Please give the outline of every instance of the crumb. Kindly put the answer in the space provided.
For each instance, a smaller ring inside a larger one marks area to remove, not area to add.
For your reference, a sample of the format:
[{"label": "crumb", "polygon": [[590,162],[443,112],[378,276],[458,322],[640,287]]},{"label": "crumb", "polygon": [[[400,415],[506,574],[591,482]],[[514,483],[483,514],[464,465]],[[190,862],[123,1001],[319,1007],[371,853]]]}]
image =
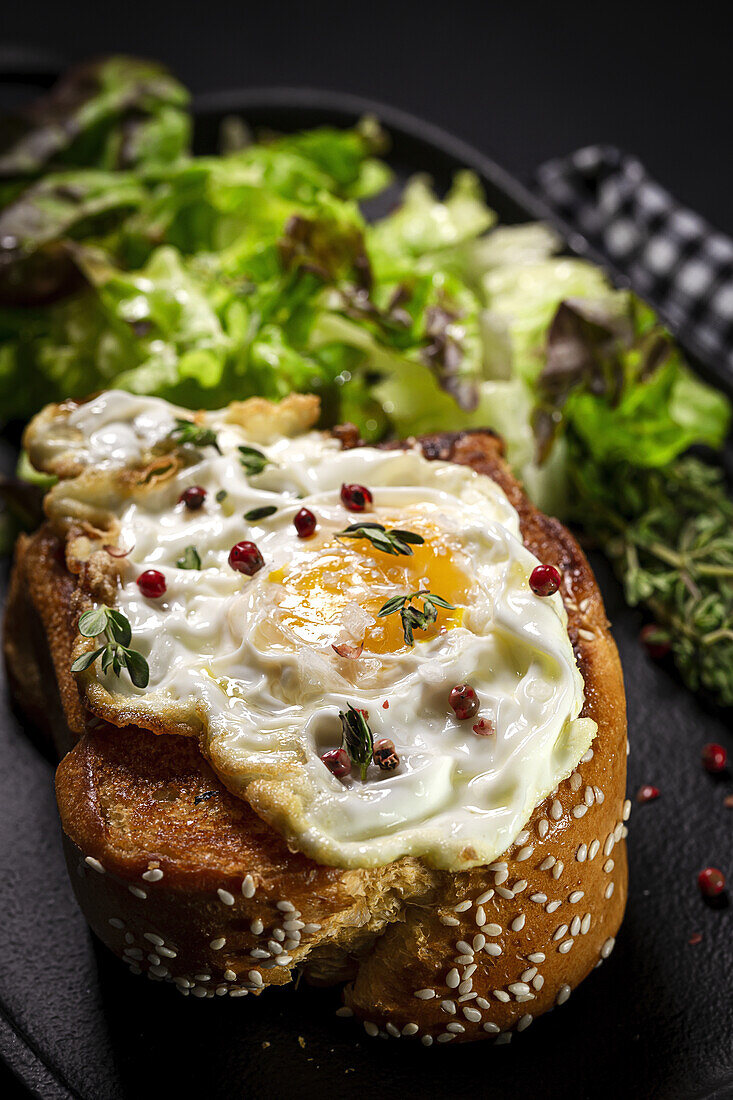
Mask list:
[{"label": "crumb", "polygon": [[269,1041],[263,1041],[261,1045],[263,1050],[269,1048],[271,1044],[270,1043]]},{"label": "crumb", "polygon": [[301,1048],[304,1049],[306,1044],[306,1042],[303,1036],[298,1036],[298,1042]]},{"label": "crumb", "polygon": [[693,946],[699,944],[702,940],[702,933],[697,932],[690,936],[688,943]]}]

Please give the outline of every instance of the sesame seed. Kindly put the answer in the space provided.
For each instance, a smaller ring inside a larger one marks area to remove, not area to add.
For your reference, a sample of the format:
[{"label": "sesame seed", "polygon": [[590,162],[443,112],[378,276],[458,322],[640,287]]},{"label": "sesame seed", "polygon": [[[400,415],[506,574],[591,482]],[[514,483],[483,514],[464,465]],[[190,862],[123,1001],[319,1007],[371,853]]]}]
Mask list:
[{"label": "sesame seed", "polygon": [[497,886],[496,891],[499,895],[501,897],[506,900],[512,900],[514,896],[513,891],[506,888],[502,886]]},{"label": "sesame seed", "polygon": [[433,1043],[433,1038],[430,1034],[426,1034],[421,1037],[421,1043],[426,1047],[430,1047]]},{"label": "sesame seed", "polygon": [[539,864],[539,870],[543,871],[548,870],[554,865],[556,861],[556,857],[549,855]]},{"label": "sesame seed", "polygon": [[290,902],[286,900],[281,901],[277,902],[276,908],[282,912],[286,912],[293,913],[296,911],[294,905]]},{"label": "sesame seed", "polygon": [[609,873],[613,870],[615,865],[615,861],[611,858],[610,858],[604,863],[603,868],[604,872]]},{"label": "sesame seed", "polygon": [[475,1008],[471,1007],[463,1008],[463,1016],[469,1021],[475,1023],[479,1023],[481,1019],[481,1013]]},{"label": "sesame seed", "polygon": [[565,922],[558,927],[553,935],[553,940],[557,941],[563,938],[566,934],[568,930],[568,926]]},{"label": "sesame seed", "polygon": [[450,1041],[456,1037],[454,1035],[446,1032],[439,1034],[436,1041],[439,1043],[445,1043]]},{"label": "sesame seed", "polygon": [[225,890],[221,888],[217,888],[217,893],[219,898],[222,903],[228,906],[234,905],[234,896],[230,892]]},{"label": "sesame seed", "polygon": [[600,848],[600,844],[598,840],[594,839],[591,843],[589,850],[588,858],[591,862],[594,859]]},{"label": "sesame seed", "polygon": [[290,965],[293,961],[292,956],[286,954],[282,954],[276,958],[277,965],[282,966],[286,966]]},{"label": "sesame seed", "polygon": [[557,861],[554,865],[551,872],[554,879],[557,880],[562,875],[564,868],[564,863],[561,861]]},{"label": "sesame seed", "polygon": [[582,863],[586,861],[588,849],[586,844],[582,843],[579,847],[576,853],[576,860]]},{"label": "sesame seed", "polygon": [[516,982],[508,985],[507,987],[510,992],[517,995],[526,994],[530,993],[530,986],[523,982]]},{"label": "sesame seed", "polygon": [[163,871],[159,869],[151,869],[144,872],[141,877],[148,882],[153,882],[160,881],[163,877]]},{"label": "sesame seed", "polygon": [[540,904],[544,904],[547,900],[547,895],[543,893],[540,892],[530,895],[530,900],[536,903]]},{"label": "sesame seed", "polygon": [[410,1022],[403,1027],[402,1032],[402,1036],[411,1036],[417,1033],[419,1029],[417,1024],[413,1022]]},{"label": "sesame seed", "polygon": [[573,791],[577,791],[582,783],[582,778],[577,771],[572,773],[570,777],[570,786]]},{"label": "sesame seed", "polygon": [[463,980],[458,987],[457,991],[461,999],[465,996],[470,994],[472,989],[472,982],[470,978],[469,979]]},{"label": "sesame seed", "polygon": [[605,893],[605,897],[607,900],[610,899],[614,891],[614,883],[610,881],[606,888]]},{"label": "sesame seed", "polygon": [[472,947],[474,952],[482,950],[485,945],[486,941],[485,935],[481,934],[477,934],[474,938],[472,942]]},{"label": "sesame seed", "polygon": [[490,1034],[497,1034],[500,1032],[500,1028],[493,1022],[488,1021],[483,1024],[483,1030]]},{"label": "sesame seed", "polygon": [[555,799],[552,804],[550,808],[550,816],[555,820],[559,820],[562,815],[562,808],[561,804],[558,799]]},{"label": "sesame seed", "polygon": [[493,990],[493,996],[498,1000],[503,1003],[509,1002],[511,998],[507,993],[502,990],[495,989],[497,990]]},{"label": "sesame seed", "polygon": [[249,981],[253,983],[257,987],[262,987],[264,984],[262,977],[259,971],[255,970],[250,970],[248,973],[248,977]]},{"label": "sesame seed", "polygon": [[572,904],[574,904],[581,900],[584,896],[584,891],[579,890],[571,892],[568,897],[568,901]]},{"label": "sesame seed", "polygon": [[176,951],[165,946],[158,947],[159,954],[165,957],[170,958],[175,958],[178,956]]},{"label": "sesame seed", "polygon": [[466,954],[464,955],[455,956],[454,961],[455,963],[460,965],[473,962],[474,954]]},{"label": "sesame seed", "polygon": [[505,867],[495,872],[495,883],[497,886],[502,884],[508,879],[509,875],[508,869]]},{"label": "sesame seed", "polygon": [[518,862],[524,861],[529,858],[533,853],[535,849],[531,846],[525,846],[518,852],[515,858]]},{"label": "sesame seed", "polygon": [[457,1022],[451,1022],[446,1026],[446,1030],[451,1032],[455,1034],[464,1033],[465,1029],[464,1025]]},{"label": "sesame seed", "polygon": [[273,930],[272,935],[274,939],[280,943],[285,940],[285,932],[281,928],[277,928]]},{"label": "sesame seed", "polygon": [[312,934],[316,932],[321,930],[321,924],[317,923],[306,923],[302,931],[307,934]]},{"label": "sesame seed", "polygon": [[210,946],[212,949],[217,951],[222,949],[226,943],[226,939],[223,937],[219,937],[210,941]]},{"label": "sesame seed", "polygon": [[182,976],[177,976],[173,978],[173,982],[180,987],[184,989],[190,988],[192,984],[188,979]]},{"label": "sesame seed", "polygon": [[270,940],[267,945],[269,950],[271,954],[276,956],[282,954],[283,950],[282,945],[278,942],[274,940]]},{"label": "sesame seed", "polygon": [[594,754],[594,750],[590,747],[586,752],[581,758],[580,763],[588,763],[593,758]]},{"label": "sesame seed", "polygon": [[530,834],[528,830],[524,830],[519,833],[515,839],[514,844],[518,847],[525,845],[529,839]]},{"label": "sesame seed", "polygon": [[549,821],[545,818],[541,818],[538,823],[538,834],[541,840],[545,838],[549,830]]},{"label": "sesame seed", "polygon": [[559,989],[556,998],[556,1004],[560,1005],[566,1002],[571,993],[571,987],[567,984],[562,984]]},{"label": "sesame seed", "polygon": [[125,925],[123,921],[119,918],[113,917],[114,918],[109,918],[108,923],[113,927],[120,930],[124,929]]},{"label": "sesame seed", "polygon": [[541,990],[544,984],[545,979],[542,975],[538,974],[532,981],[532,985],[537,991]]},{"label": "sesame seed", "polygon": [[134,896],[142,900],[147,900],[147,895],[146,891],[142,889],[132,885],[128,885],[128,891]]},{"label": "sesame seed", "polygon": [[476,905],[482,905],[489,901],[494,895],[494,889],[489,889],[482,893],[476,900]]},{"label": "sesame seed", "polygon": [[578,628],[578,636],[582,639],[586,641],[591,642],[595,640],[595,634],[592,632],[584,628]]},{"label": "sesame seed", "polygon": [[244,877],[241,887],[241,891],[244,897],[248,899],[253,897],[255,893],[255,884],[252,876],[249,874]]},{"label": "sesame seed", "polygon": [[303,922],[299,920],[288,920],[283,923],[283,928],[287,931],[298,931],[304,928],[305,926]]},{"label": "sesame seed", "polygon": [[363,1024],[365,1032],[371,1037],[376,1037],[379,1030],[376,1024],[370,1021],[364,1021],[364,1024]]},{"label": "sesame seed", "polygon": [[267,959],[271,957],[269,952],[259,948],[254,948],[249,953],[252,958],[261,959]]},{"label": "sesame seed", "polygon": [[516,1026],[516,1030],[519,1032],[523,1031],[530,1025],[533,1020],[533,1016],[530,1014],[526,1014],[520,1018]]},{"label": "sesame seed", "polygon": [[527,879],[519,879],[514,885],[512,889],[514,896],[522,892],[527,888],[528,884]]},{"label": "sesame seed", "polygon": [[571,921],[569,930],[572,937],[580,935],[581,925],[581,918],[576,915]]},{"label": "sesame seed", "polygon": [[624,839],[628,836],[628,830],[627,826],[623,825],[621,832],[621,838]]},{"label": "sesame seed", "polygon": [[622,815],[624,821],[627,821],[629,819],[631,811],[631,801],[628,799],[626,799],[623,804]]},{"label": "sesame seed", "polygon": [[466,900],[454,906],[454,912],[462,913],[466,911],[471,908],[472,904],[472,900]]},{"label": "sesame seed", "polygon": [[518,932],[524,927],[526,918],[523,912],[512,921],[510,926],[512,930]]},{"label": "sesame seed", "polygon": [[561,905],[561,901],[557,900],[553,900],[546,905],[545,909],[547,913],[552,913],[558,909]]},{"label": "sesame seed", "polygon": [[476,913],[476,923],[479,927],[483,926],[486,922],[486,914],[485,909],[481,906],[479,906]]},{"label": "sesame seed", "polygon": [[123,955],[128,958],[138,960],[142,960],[143,956],[142,950],[138,948],[127,948],[123,950]]},{"label": "sesame seed", "polygon": [[163,978],[169,976],[169,971],[167,967],[158,964],[150,967],[149,973],[157,977]]},{"label": "sesame seed", "polygon": [[502,930],[502,926],[498,924],[494,923],[490,923],[483,926],[482,931],[487,935],[492,936],[496,936],[501,934]]},{"label": "sesame seed", "polygon": [[538,952],[527,955],[527,960],[533,963],[539,964],[545,961],[545,954],[542,952]]},{"label": "sesame seed", "polygon": [[523,982],[528,983],[534,978],[538,971],[538,968],[535,966],[524,971],[520,976],[520,980]]},{"label": "sesame seed", "polygon": [[390,1021],[385,1026],[388,1033],[394,1038],[400,1038],[400,1032],[398,1028]]},{"label": "sesame seed", "polygon": [[419,999],[426,1000],[432,999],[437,995],[433,989],[424,988],[419,990],[415,991],[414,996]]},{"label": "sesame seed", "polygon": [[196,981],[203,982],[207,982],[211,980],[211,975],[207,973],[203,973],[201,974],[195,974],[194,977]]},{"label": "sesame seed", "polygon": [[621,839],[624,827],[622,822],[618,822],[614,830],[614,839],[617,843]]},{"label": "sesame seed", "polygon": [[573,945],[574,941],[572,938],[570,938],[559,945],[558,950],[560,953],[565,954],[569,952]]},{"label": "sesame seed", "polygon": [[593,790],[595,795],[596,802],[600,805],[605,801],[605,794],[598,786],[594,786]]},{"label": "sesame seed", "polygon": [[578,819],[584,816],[587,812],[588,806],[584,804],[580,804],[573,807],[572,812],[573,817]]},{"label": "sesame seed", "polygon": [[131,933],[127,932],[126,932],[124,937],[127,944],[133,944],[134,942],[134,937]]},{"label": "sesame seed", "polygon": [[206,997],[207,991],[198,985],[197,987],[193,988],[191,992],[195,996],[199,998]]},{"label": "sesame seed", "polygon": [[490,1003],[485,998],[481,997],[477,997],[476,1002],[477,1006],[484,1010],[490,1009]]},{"label": "sesame seed", "polygon": [[450,988],[455,988],[459,985],[460,979],[459,973],[457,969],[453,968],[449,972],[446,978],[446,985]]},{"label": "sesame seed", "polygon": [[502,950],[499,944],[491,943],[487,943],[484,948],[484,952],[491,956],[496,957],[502,954]]},{"label": "sesame seed", "polygon": [[224,977],[226,980],[231,982],[236,981],[237,977],[236,973],[232,969],[227,969],[224,973]]},{"label": "sesame seed", "polygon": [[456,1011],[456,1006],[454,1000],[446,999],[441,1002],[441,1010],[445,1013],[449,1015],[455,1015]]},{"label": "sesame seed", "polygon": [[609,856],[613,849],[615,843],[615,839],[613,833],[609,833],[607,837],[605,842],[603,851],[605,856]]},{"label": "sesame seed", "polygon": [[587,807],[591,807],[595,800],[595,792],[593,788],[589,785],[585,787],[584,794],[584,801]]},{"label": "sesame seed", "polygon": [[250,931],[255,935],[259,935],[264,931],[264,926],[262,920],[258,918],[253,921],[250,925]]},{"label": "sesame seed", "polygon": [[582,919],[581,924],[581,934],[586,935],[590,927],[591,923],[591,916],[590,912],[587,912]]},{"label": "sesame seed", "polygon": [[457,918],[450,916],[442,916],[439,918],[441,922],[444,926],[452,927],[459,926],[460,922]]},{"label": "sesame seed", "polygon": [[464,954],[472,954],[472,948],[470,944],[465,940],[461,940],[456,943],[456,947],[459,953]]}]

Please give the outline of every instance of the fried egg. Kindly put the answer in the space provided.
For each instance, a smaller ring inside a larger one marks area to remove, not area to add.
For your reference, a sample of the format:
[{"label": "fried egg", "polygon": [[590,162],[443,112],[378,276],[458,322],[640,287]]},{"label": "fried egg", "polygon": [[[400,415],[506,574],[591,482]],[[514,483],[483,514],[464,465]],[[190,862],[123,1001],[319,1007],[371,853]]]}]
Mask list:
[{"label": "fried egg", "polygon": [[[440,868],[458,869],[491,862],[513,842],[538,803],[574,769],[596,732],[595,723],[581,716],[585,691],[568,636],[566,616],[559,594],[539,599],[527,581],[538,561],[522,543],[518,515],[498,484],[466,467],[425,458],[417,447],[391,451],[367,447],[344,451],[333,437],[313,431],[255,442],[267,463],[259,473],[247,473],[238,448],[253,445],[252,433],[222,412],[205,415],[220,447],[187,448],[188,462],[167,478],[132,490],[120,475],[169,434],[177,416],[189,415],[165,402],[112,391],[64,414],[64,430],[76,448],[78,466],[95,470],[65,482],[55,505],[70,510],[101,494],[114,520],[119,546],[130,550],[121,563],[116,605],[130,621],[134,645],[149,662],[150,682],[144,690],[96,664],[89,675],[127,719],[157,729],[166,716],[199,728],[202,748],[222,781],[286,837],[290,845],[322,863],[343,867],[379,866],[410,854]],[[374,740],[393,741],[400,765],[389,773],[372,764],[338,779],[323,763],[323,754],[342,745],[342,714],[350,706],[366,712]],[[399,611],[379,615],[387,600],[428,592],[443,599],[434,621],[416,629],[409,645]],[[344,529],[361,520],[420,535],[410,554],[389,555],[366,537],[349,538]],[[451,688],[466,682],[477,691],[481,707],[475,719],[459,722],[448,703]],[[240,540],[254,541],[265,564],[250,577],[229,565],[229,551]],[[343,482],[368,486],[374,500],[363,514],[347,511],[340,496]],[[167,590],[157,600],[144,597],[135,580],[149,568],[162,572]],[[318,525],[312,537],[300,538],[293,519],[303,507],[312,512]],[[178,501],[191,485],[207,490],[203,507],[192,512]],[[187,548],[194,546],[201,569],[180,568]],[[256,520],[243,518],[264,508],[276,510]],[[481,717],[489,737],[473,731]]]}]

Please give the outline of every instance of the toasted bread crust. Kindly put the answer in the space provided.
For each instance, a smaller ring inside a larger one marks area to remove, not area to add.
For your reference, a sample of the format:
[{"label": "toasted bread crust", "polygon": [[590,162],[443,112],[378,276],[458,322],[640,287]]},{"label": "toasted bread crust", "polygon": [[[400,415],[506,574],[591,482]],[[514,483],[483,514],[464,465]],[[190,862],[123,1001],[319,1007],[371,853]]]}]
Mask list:
[{"label": "toasted bread crust", "polygon": [[81,739],[57,769],[57,793],[74,887],[85,914],[100,938],[135,968],[176,982],[183,992],[212,997],[217,989],[238,995],[290,980],[292,967],[301,964],[315,981],[353,978],[345,999],[371,1031],[424,1035],[424,1042],[464,1041],[524,1027],[535,1016],[560,1001],[612,947],[626,899],[624,802],[626,737],[623,685],[618,658],[593,574],[573,537],[556,521],[543,516],[529,502],[503,462],[500,441],[489,432],[429,435],[420,442],[426,456],[462,463],[498,482],[519,514],[524,542],[535,555],[562,570],[569,632],[586,685],[585,714],[598,722],[599,734],[574,774],[537,808],[517,841],[496,864],[459,873],[432,870],[411,858],[381,868],[348,871],[322,866],[295,852],[244,803],[225,790],[202,757],[194,740],[99,723],[83,732],[88,717],[68,668],[76,621],[75,580],[63,567],[60,539],[47,527],[19,544],[6,620],[6,655],[19,699],[36,720],[49,715],[50,686],[41,673],[45,636],[69,729]]}]

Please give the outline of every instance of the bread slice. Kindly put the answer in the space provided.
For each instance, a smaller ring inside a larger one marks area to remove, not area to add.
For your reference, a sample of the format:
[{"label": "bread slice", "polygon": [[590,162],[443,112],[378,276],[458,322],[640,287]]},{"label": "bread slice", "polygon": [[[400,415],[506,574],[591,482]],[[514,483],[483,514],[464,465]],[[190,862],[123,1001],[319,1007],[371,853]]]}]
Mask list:
[{"label": "bread slice", "polygon": [[[525,544],[540,560],[557,565],[563,575],[569,634],[585,683],[585,715],[595,719],[599,734],[573,774],[537,807],[516,841],[496,863],[464,872],[437,871],[410,857],[380,868],[344,870],[320,865],[293,850],[243,802],[224,788],[202,756],[195,739],[111,726],[86,713],[69,668],[77,618],[76,579],[66,569],[62,539],[49,525],[19,541],[6,617],[6,655],[16,695],[31,717],[50,731],[61,754],[77,739],[58,767],[57,794],[72,882],[83,911],[97,935],[136,971],[174,982],[184,994],[203,998],[226,993],[237,997],[292,980],[298,968],[316,982],[348,981],[344,998],[371,1034],[420,1035],[425,1044],[501,1036],[560,1002],[612,948],[626,900],[625,816],[626,725],[622,675],[600,596],[587,560],[568,531],[533,508],[503,462],[501,442],[488,431],[427,436],[419,441],[426,457],[462,463],[498,482],[518,512]],[[340,434],[344,447],[357,442],[347,433]]]}]

